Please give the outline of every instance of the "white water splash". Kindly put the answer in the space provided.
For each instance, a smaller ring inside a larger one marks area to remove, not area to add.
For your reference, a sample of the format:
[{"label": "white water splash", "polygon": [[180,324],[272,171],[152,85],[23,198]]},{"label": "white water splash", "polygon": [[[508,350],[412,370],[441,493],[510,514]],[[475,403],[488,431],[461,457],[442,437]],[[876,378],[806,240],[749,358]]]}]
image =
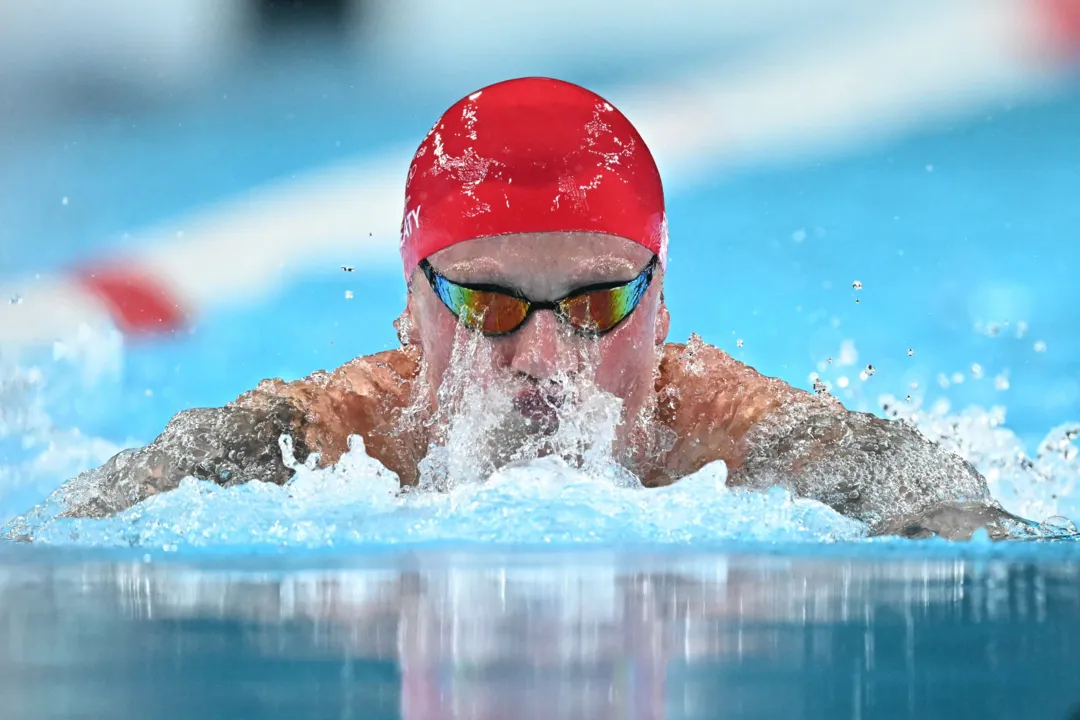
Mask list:
[{"label": "white water splash", "polygon": [[919,402],[907,403],[886,394],[880,401],[888,416],[913,423],[925,436],[969,461],[985,476],[992,494],[1008,510],[1023,517],[1040,521],[1057,516],[1080,522],[1080,452],[1076,442],[1080,434],[1080,423],[1068,423],[1050,430],[1032,455],[1014,433],[1005,427],[1006,408],[1000,406],[989,409],[970,407],[959,413],[951,413],[948,400],[939,400],[926,410]]},{"label": "white water splash", "polygon": [[59,481],[102,463],[121,449],[109,441],[84,435],[78,428],[57,426],[47,410],[48,406],[78,396],[87,397],[102,385],[119,378],[122,367],[122,335],[112,326],[93,328],[83,323],[73,337],[54,343],[50,356],[0,349],[0,524],[56,488]]},{"label": "white water splash", "polygon": [[813,542],[859,539],[867,534],[865,526],[813,501],[795,499],[779,487],[764,494],[725,488],[726,470],[722,463],[713,464],[672,486],[655,490],[623,487],[575,469],[556,457],[545,457],[501,469],[482,483],[461,484],[446,492],[397,492],[397,478],[364,453],[359,437],[337,466],[323,470],[300,466],[295,477],[285,486],[256,483],[225,489],[204,481],[185,480],[177,490],[154,497],[115,517],[101,520],[53,518],[59,507],[43,508],[38,518],[30,518],[36,544],[154,548],[169,551],[187,547],[311,548],[411,544],[452,541],[522,544],[614,544],[623,543],[698,544],[734,540]]}]

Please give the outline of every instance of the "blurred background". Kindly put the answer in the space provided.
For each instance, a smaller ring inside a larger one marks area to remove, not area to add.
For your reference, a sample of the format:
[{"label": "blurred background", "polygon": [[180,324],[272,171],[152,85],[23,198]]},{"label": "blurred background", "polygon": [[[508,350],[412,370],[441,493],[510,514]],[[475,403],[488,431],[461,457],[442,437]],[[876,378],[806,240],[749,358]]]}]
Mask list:
[{"label": "blurred background", "polygon": [[667,294],[676,342],[694,332],[763,371],[809,389],[817,376],[849,406],[875,410],[883,393],[917,401],[1006,406],[1008,425],[1032,445],[1059,423],[1080,418],[1080,291],[1077,287],[1080,168],[1080,0],[911,0],[901,3],[698,0],[549,0],[542,2],[392,0],[0,0],[0,496],[0,515],[119,446],[149,441],[180,408],[223,404],[269,375],[292,379],[397,344],[391,323],[403,306],[405,292],[396,253],[404,177],[412,151],[445,107],[486,84],[521,75],[549,75],[584,84],[608,98],[637,124],[665,173],[672,244]]}]

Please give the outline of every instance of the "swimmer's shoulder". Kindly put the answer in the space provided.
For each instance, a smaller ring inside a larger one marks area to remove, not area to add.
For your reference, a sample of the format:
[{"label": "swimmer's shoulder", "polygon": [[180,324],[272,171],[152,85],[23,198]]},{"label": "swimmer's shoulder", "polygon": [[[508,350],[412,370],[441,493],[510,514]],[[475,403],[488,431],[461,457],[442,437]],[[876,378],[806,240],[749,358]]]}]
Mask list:
[{"label": "swimmer's shoulder", "polygon": [[420,364],[419,351],[410,345],[374,354],[356,358],[344,364],[330,374],[327,381],[330,386],[344,386],[355,385],[361,380],[374,383],[377,387],[392,391],[406,389],[419,374]]},{"label": "swimmer's shoulder", "polygon": [[317,404],[326,396],[355,395],[377,395],[381,397],[406,397],[419,371],[419,353],[413,348],[407,346],[366,356],[361,356],[347,362],[332,371],[319,370],[303,378],[292,381],[275,378],[263,380],[252,390],[238,398],[233,404],[248,406],[275,398],[285,400],[300,408],[307,408]]},{"label": "swimmer's shoulder", "polygon": [[707,379],[711,388],[720,391],[749,382],[756,383],[774,380],[763,375],[752,367],[734,358],[722,349],[705,342],[694,333],[686,343],[666,343],[663,348],[663,352],[660,364],[660,379],[663,384],[694,382]]},{"label": "swimmer's shoulder", "polygon": [[722,430],[737,439],[765,417],[792,404],[816,400],[812,394],[794,387],[780,379],[764,375],[751,366],[736,359],[721,349],[704,342],[700,337],[694,335],[685,343],[669,343],[664,346],[656,388],[661,416],[678,429],[705,421],[709,429]]},{"label": "swimmer's shoulder", "polygon": [[264,410],[283,404],[298,417],[296,430],[308,448],[320,454],[323,464],[335,462],[348,449],[348,438],[352,435],[362,436],[367,444],[368,453],[405,478],[408,463],[398,460],[401,442],[393,442],[394,421],[401,409],[409,403],[413,382],[419,371],[419,358],[416,349],[404,347],[356,358],[331,371],[318,371],[304,378],[289,382],[279,379],[265,380],[233,403],[238,406]]}]

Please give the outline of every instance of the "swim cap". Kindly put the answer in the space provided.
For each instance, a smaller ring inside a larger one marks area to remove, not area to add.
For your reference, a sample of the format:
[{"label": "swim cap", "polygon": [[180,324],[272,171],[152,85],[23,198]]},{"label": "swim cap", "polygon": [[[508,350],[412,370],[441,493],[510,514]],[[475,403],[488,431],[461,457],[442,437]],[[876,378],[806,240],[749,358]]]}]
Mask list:
[{"label": "swim cap", "polygon": [[654,159],[636,129],[616,108],[599,96],[579,86],[550,78],[522,78],[494,84],[463,98],[443,114],[417,149],[408,172],[401,235],[401,254],[407,278],[422,259],[453,244],[480,237],[519,233],[577,231],[605,233],[626,238],[649,248],[665,262],[667,241],[662,184]]}]

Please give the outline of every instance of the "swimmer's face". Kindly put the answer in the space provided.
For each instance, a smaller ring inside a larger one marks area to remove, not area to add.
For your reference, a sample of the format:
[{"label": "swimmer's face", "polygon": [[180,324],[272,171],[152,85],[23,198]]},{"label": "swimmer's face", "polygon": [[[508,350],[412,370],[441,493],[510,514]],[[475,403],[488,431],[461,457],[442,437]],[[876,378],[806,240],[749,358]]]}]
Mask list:
[{"label": "swimmer's face", "polygon": [[[596,338],[573,332],[549,310],[535,310],[520,328],[509,334],[489,338],[491,352],[485,362],[495,367],[476,369],[504,371],[523,381],[525,386],[542,386],[557,376],[585,375],[601,388],[624,401],[624,419],[635,418],[653,396],[658,347],[667,339],[668,315],[662,300],[663,271],[657,267],[652,283],[632,313],[611,331]],[[557,300],[583,286],[629,281],[637,277],[652,259],[652,253],[641,245],[619,237],[588,233],[542,233],[480,238],[449,247],[427,258],[434,270],[457,283],[496,285],[513,289],[533,301]],[[420,346],[426,363],[427,380],[433,391],[440,386],[449,367],[456,337],[467,332],[434,292],[423,273],[417,269],[411,279],[407,316],[410,342]],[[522,399],[528,413],[528,396]]]}]

